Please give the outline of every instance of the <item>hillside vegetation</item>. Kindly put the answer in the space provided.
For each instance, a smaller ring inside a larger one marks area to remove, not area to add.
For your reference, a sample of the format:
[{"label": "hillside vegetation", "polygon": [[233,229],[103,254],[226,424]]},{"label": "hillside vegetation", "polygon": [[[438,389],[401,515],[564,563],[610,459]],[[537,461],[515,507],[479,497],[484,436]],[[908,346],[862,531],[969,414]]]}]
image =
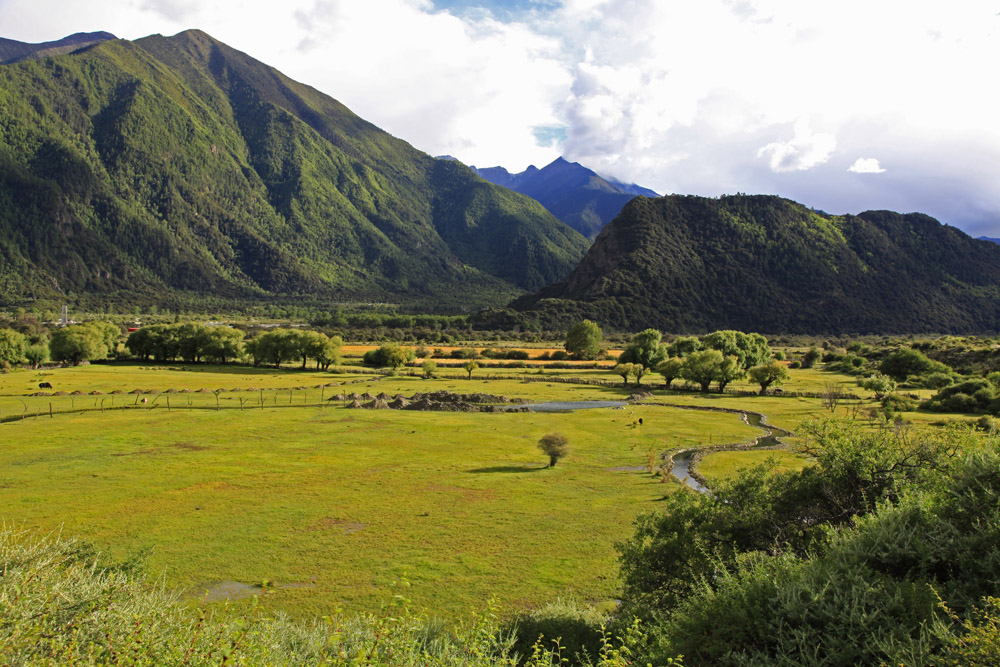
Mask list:
[{"label": "hillside vegetation", "polygon": [[226,300],[308,296],[318,299],[407,302],[418,299],[444,306],[493,304],[565,276],[582,256],[587,241],[530,199],[486,183],[461,164],[437,161],[358,117],[340,103],[201,33],[189,30],[176,36],[107,41],[79,53],[0,66],[0,300],[13,303],[36,299],[78,302],[193,303],[204,297]]},{"label": "hillside vegetation", "polygon": [[874,211],[839,216],[829,215],[779,197],[736,195],[716,199],[675,195],[656,199],[636,198],[603,230],[582,262],[566,280],[514,303],[522,319],[567,325],[585,316],[609,327],[635,331],[648,326],[678,332],[731,328],[757,331],[805,333],[968,332],[994,331],[1000,328],[1000,247],[972,238],[925,215]]}]

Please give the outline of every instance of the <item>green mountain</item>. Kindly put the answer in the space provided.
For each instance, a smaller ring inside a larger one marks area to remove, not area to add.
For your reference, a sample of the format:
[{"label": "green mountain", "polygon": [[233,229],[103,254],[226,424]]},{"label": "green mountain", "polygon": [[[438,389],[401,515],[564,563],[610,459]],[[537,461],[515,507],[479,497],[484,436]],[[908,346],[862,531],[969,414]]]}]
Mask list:
[{"label": "green mountain", "polygon": [[15,303],[38,299],[76,302],[195,303],[207,297],[230,301],[284,299],[379,301],[473,307],[502,301],[565,277],[586,251],[587,241],[530,199],[483,181],[462,164],[436,160],[353,114],[339,102],[199,32],[188,31],[175,36],[106,41],[76,53],[0,66],[0,303]]},{"label": "green mountain", "polygon": [[972,238],[925,215],[874,211],[842,216],[828,215],[779,197],[738,195],[713,199],[690,196],[634,199],[599,235],[587,255],[566,280],[516,301],[517,317],[538,320],[556,327],[586,316],[608,326],[631,331],[653,326],[669,332],[696,332],[730,328],[775,333],[983,332],[1000,330],[1000,247]]}]

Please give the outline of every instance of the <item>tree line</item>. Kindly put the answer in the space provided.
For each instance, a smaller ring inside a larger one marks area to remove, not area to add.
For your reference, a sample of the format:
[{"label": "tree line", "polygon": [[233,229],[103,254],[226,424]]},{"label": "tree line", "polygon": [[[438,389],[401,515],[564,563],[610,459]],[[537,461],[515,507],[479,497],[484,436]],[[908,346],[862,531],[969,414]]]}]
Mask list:
[{"label": "tree line", "polygon": [[[132,358],[144,361],[171,362],[179,360],[189,363],[211,362],[225,364],[241,359],[254,365],[279,365],[295,360],[301,360],[303,370],[311,360],[320,371],[339,363],[343,342],[340,336],[330,336],[318,331],[282,328],[270,330],[247,340],[242,330],[227,326],[212,326],[194,323],[177,324],[155,324],[130,332],[124,342],[124,348]],[[49,336],[37,335],[27,336],[11,329],[0,329],[0,367],[4,368],[25,363],[37,366],[48,361],[77,365],[85,361],[97,361],[119,356],[118,347],[122,337],[122,328],[109,322],[95,321],[56,329]]]},{"label": "tree line", "polygon": [[[749,376],[752,381],[760,385],[762,395],[773,385],[781,384],[789,376],[785,367],[774,358],[766,338],[760,334],[729,330],[719,330],[701,337],[683,336],[668,344],[663,341],[662,333],[655,329],[646,329],[632,337],[619,357],[613,371],[622,377],[626,387],[630,378],[634,378],[637,386],[641,384],[641,378],[651,372],[661,374],[668,389],[674,380],[679,378],[698,385],[703,392],[709,392],[712,382],[721,393],[730,382]],[[604,351],[603,335],[599,326],[590,320],[584,320],[569,329],[564,348],[575,359],[595,359]]]}]

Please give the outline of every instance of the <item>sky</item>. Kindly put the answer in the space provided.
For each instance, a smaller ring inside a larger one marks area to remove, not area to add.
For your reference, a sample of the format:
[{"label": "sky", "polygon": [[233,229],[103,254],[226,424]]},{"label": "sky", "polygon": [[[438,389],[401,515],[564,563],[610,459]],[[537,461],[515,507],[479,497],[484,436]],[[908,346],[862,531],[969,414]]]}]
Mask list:
[{"label": "sky", "polygon": [[428,153],[453,156],[472,166],[503,166],[512,171],[546,164],[561,155],[606,175],[661,192],[714,196],[739,192],[777,194],[830,213],[855,213],[870,209],[925,212],[972,235],[1000,236],[1000,96],[996,73],[1000,60],[1000,0],[837,0],[511,0],[7,0],[0,0],[0,37],[32,42],[54,40],[74,32],[104,30],[129,39],[196,28],[334,97],[361,116]]}]

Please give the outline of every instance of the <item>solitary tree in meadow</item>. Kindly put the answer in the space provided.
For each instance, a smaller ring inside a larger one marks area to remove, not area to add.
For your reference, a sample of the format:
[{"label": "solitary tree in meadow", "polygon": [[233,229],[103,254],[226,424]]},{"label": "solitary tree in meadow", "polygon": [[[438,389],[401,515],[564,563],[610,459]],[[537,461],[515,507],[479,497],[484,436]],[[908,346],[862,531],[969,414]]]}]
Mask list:
[{"label": "solitary tree in meadow", "polygon": [[566,456],[569,452],[569,445],[567,437],[561,433],[557,432],[553,432],[545,435],[539,440],[538,445],[539,449],[549,457],[549,467],[554,467],[558,460]]},{"label": "solitary tree in meadow", "polygon": [[479,368],[479,364],[474,360],[470,360],[465,363],[462,367],[468,374],[468,379],[471,379],[472,374],[475,370]]}]

